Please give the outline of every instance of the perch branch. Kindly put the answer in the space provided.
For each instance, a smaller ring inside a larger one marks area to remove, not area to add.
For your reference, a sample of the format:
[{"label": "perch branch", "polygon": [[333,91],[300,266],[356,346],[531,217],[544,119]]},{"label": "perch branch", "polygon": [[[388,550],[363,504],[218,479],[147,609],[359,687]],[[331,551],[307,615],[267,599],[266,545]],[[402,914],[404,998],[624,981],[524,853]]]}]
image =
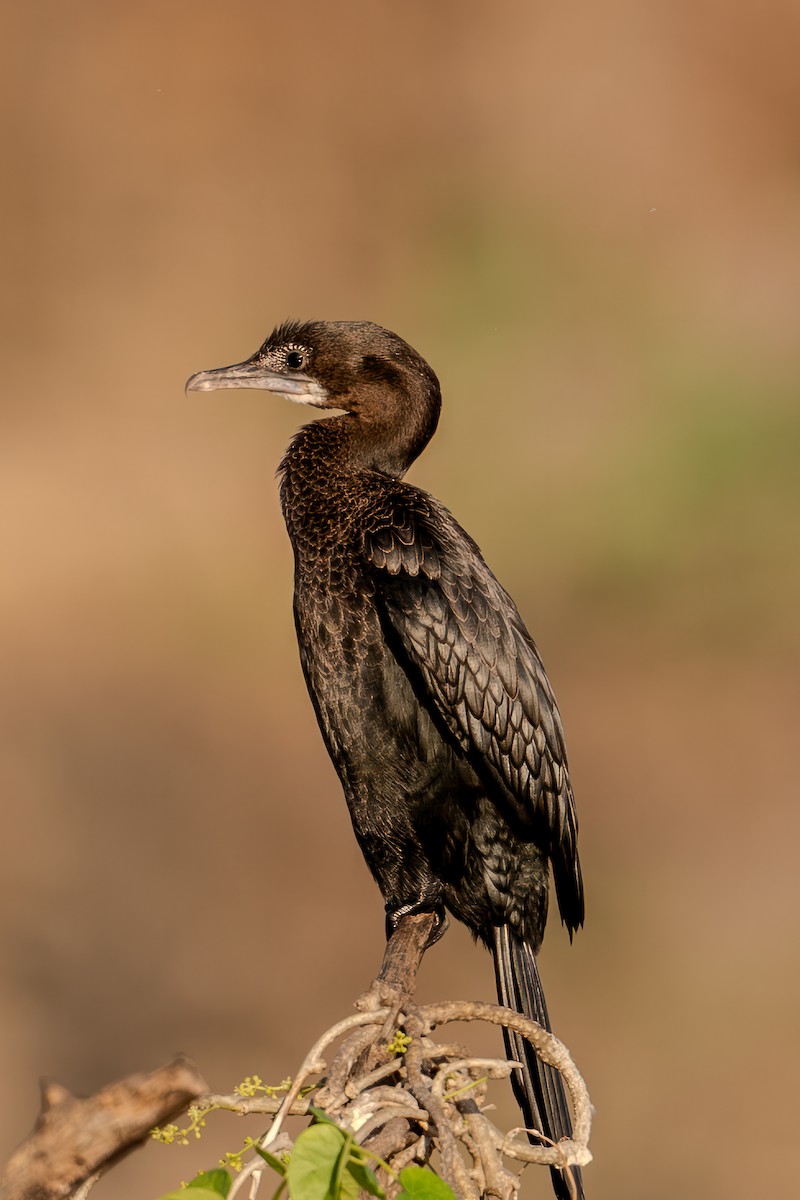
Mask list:
[{"label": "perch branch", "polygon": [[[357,1003],[358,1010],[326,1031],[310,1049],[284,1097],[202,1094],[206,1087],[193,1066],[181,1058],[149,1075],[137,1075],[113,1084],[86,1100],[79,1100],[55,1083],[44,1088],[42,1110],[35,1130],[14,1154],[0,1177],[1,1200],[85,1200],[97,1175],[146,1136],[149,1129],[174,1116],[192,1100],[203,1110],[223,1108],[242,1114],[273,1114],[273,1121],[260,1143],[276,1154],[291,1149],[292,1141],[282,1127],[290,1115],[307,1115],[311,1103],[349,1131],[371,1161],[384,1163],[376,1169],[388,1200],[399,1194],[399,1170],[411,1163],[427,1164],[434,1149],[439,1152],[438,1170],[460,1200],[519,1200],[519,1166],[532,1163],[563,1168],[588,1164],[591,1108],[586,1087],[565,1045],[531,1019],[496,1005],[470,1001],[420,1005],[412,1002],[416,973],[435,921],[431,914],[408,914],[390,938],[379,975]],[[431,1035],[441,1024],[476,1021],[502,1026],[519,1034],[564,1077],[574,1111],[573,1136],[556,1144],[532,1145],[520,1129],[505,1134],[487,1117],[489,1081],[506,1077],[521,1064],[472,1056],[461,1044],[436,1042]],[[234,1180],[229,1197],[254,1197],[272,1176],[263,1159],[253,1157]],[[313,1099],[299,1095],[307,1085],[314,1089]]]}]

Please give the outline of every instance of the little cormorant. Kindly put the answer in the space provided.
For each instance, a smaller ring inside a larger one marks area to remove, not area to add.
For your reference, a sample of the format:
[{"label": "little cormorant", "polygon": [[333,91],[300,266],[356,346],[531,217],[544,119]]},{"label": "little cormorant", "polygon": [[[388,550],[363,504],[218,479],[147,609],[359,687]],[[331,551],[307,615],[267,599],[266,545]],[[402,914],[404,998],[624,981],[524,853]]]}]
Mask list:
[{"label": "little cormorant", "polygon": [[[443,931],[447,909],[493,952],[500,1002],[550,1027],[536,962],[547,917],[549,875],[552,868],[559,911],[571,937],[584,918],[583,889],[577,849],[577,825],[560,713],[536,648],[513,602],[487,567],[476,544],[437,499],[401,480],[435,432],[441,404],[438,377],[417,352],[398,336],[370,322],[307,322],[281,325],[244,363],[192,375],[186,389],[260,388],[339,415],[301,427],[280,466],[282,508],[295,556],[294,612],[302,666],[325,743],[342,783],[358,843],[383,895],[389,932],[405,912],[431,910],[438,916],[434,939]],[[512,1033],[506,1051],[524,1065],[513,1081],[527,1125],[555,1141],[571,1132],[562,1079]],[[552,1171],[555,1194],[565,1200],[571,1192],[561,1171]],[[579,1171],[573,1171],[579,1197],[583,1195]]]}]

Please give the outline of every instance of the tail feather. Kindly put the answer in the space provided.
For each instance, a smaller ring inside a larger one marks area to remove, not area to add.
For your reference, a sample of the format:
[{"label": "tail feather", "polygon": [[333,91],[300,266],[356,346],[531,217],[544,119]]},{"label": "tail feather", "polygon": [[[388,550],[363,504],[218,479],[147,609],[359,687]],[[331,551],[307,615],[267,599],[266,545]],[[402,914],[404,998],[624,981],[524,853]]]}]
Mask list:
[{"label": "tail feather", "polygon": [[[510,1058],[522,1064],[522,1070],[513,1072],[512,1081],[515,1095],[528,1128],[537,1130],[554,1142],[572,1135],[572,1125],[564,1085],[559,1072],[541,1061],[531,1046],[519,1034],[503,1029],[506,1051]],[[551,1029],[544,995],[532,947],[517,937],[507,924],[494,929],[494,956],[498,995],[501,1004],[535,1020],[547,1030]],[[564,1171],[552,1168],[551,1174],[554,1191],[558,1200],[571,1200],[573,1195]],[[570,1168],[578,1200],[584,1200],[581,1173],[578,1168]],[[541,1144],[541,1139],[531,1135],[532,1144]]]}]

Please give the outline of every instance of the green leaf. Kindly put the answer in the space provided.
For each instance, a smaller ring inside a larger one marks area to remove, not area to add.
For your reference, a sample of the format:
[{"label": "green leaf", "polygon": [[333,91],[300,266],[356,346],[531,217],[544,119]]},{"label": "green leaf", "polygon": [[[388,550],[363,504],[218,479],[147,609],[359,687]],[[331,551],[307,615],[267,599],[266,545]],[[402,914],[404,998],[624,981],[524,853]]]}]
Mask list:
[{"label": "green leaf", "polygon": [[428,1169],[418,1166],[410,1166],[403,1169],[400,1173],[400,1181],[404,1190],[400,1193],[398,1200],[456,1200],[453,1191],[443,1180]]},{"label": "green leaf", "polygon": [[[187,1184],[187,1188],[202,1189],[206,1190],[217,1196],[227,1197],[232,1181],[230,1174],[223,1168],[216,1168],[199,1173],[196,1177]],[[198,1200],[194,1195],[191,1200]]]},{"label": "green leaf", "polygon": [[352,1137],[321,1112],[314,1114],[318,1121],[303,1132],[296,1140],[285,1175],[293,1200],[358,1200],[362,1191],[381,1199],[384,1194],[373,1173],[363,1160],[363,1151],[353,1143]]},{"label": "green leaf", "polygon": [[325,1111],[313,1105],[309,1105],[308,1110],[318,1123],[333,1125],[336,1129],[341,1128],[328,1115]]},{"label": "green leaf", "polygon": [[355,1181],[358,1189],[378,1198],[384,1198],[384,1193],[371,1169],[364,1163],[355,1157],[351,1157],[346,1169]]},{"label": "green leaf", "polygon": [[287,1168],[284,1162],[257,1144],[252,1147],[258,1155],[275,1171],[283,1178],[286,1174]]},{"label": "green leaf", "polygon": [[189,1186],[195,1187],[190,1200],[219,1200],[221,1193],[215,1190],[210,1189],[200,1186],[193,1181],[187,1187],[176,1190],[161,1196],[157,1200],[186,1200],[188,1187]]},{"label": "green leaf", "polygon": [[193,1189],[191,1200],[220,1200],[220,1197],[227,1197],[232,1182],[231,1177],[227,1171],[221,1168],[215,1168],[208,1171],[201,1171],[185,1187],[161,1196],[158,1200],[186,1200],[186,1193],[189,1188]]},{"label": "green leaf", "polygon": [[[294,1200],[340,1200],[336,1183],[340,1159],[348,1140],[344,1132],[334,1125],[326,1123],[313,1125],[302,1132],[296,1140],[286,1173],[290,1194]],[[342,1187],[341,1193],[345,1195],[353,1194],[357,1197],[357,1190],[352,1194]],[[354,1183],[351,1176],[346,1176]]]},{"label": "green leaf", "polygon": [[[350,1170],[351,1162],[348,1160],[338,1179],[338,1186],[332,1194],[335,1200],[358,1200],[361,1190],[358,1182]],[[305,1200],[305,1196],[300,1199]]]}]

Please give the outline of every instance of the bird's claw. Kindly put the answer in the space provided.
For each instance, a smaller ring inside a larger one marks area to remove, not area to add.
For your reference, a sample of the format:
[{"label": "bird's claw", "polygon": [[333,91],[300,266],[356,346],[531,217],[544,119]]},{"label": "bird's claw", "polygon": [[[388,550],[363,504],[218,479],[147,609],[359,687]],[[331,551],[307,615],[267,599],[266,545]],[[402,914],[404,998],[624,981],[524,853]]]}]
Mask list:
[{"label": "bird's claw", "polygon": [[401,922],[407,916],[418,914],[431,914],[435,919],[425,947],[426,951],[443,936],[450,922],[439,900],[423,899],[394,908],[387,908],[386,915],[386,932],[387,940],[395,933]]}]

